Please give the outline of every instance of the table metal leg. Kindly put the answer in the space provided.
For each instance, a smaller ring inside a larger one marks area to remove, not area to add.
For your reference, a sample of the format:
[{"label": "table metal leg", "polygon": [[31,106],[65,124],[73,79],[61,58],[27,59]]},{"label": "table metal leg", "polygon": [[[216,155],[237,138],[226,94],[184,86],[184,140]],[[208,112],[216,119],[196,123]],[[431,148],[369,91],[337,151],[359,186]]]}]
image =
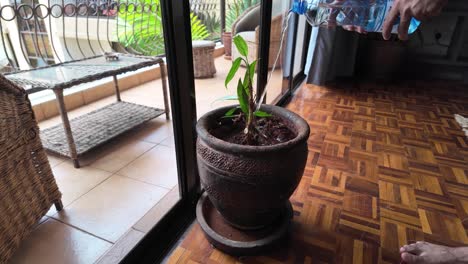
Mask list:
[{"label": "table metal leg", "polygon": [[62,120],[63,125],[66,135],[69,148],[70,155],[73,162],[75,168],[79,168],[80,166],[77,155],[76,146],[73,137],[69,120],[66,108],[64,101],[63,90],[61,89],[55,89],[54,92],[56,96],[59,110]]},{"label": "table metal leg", "polygon": [[166,118],[166,120],[170,120],[170,111],[168,99],[167,79],[166,76],[165,64],[164,62],[160,62],[162,63],[159,63],[160,67],[160,69],[162,85],[164,99],[164,103]]},{"label": "table metal leg", "polygon": [[60,200],[56,201],[55,200],[54,204],[57,211],[62,211],[64,206],[63,205],[62,201]]},{"label": "table metal leg", "polygon": [[121,102],[121,98],[119,88],[117,77],[118,76],[114,75],[113,78],[116,93],[117,101],[120,102]]}]

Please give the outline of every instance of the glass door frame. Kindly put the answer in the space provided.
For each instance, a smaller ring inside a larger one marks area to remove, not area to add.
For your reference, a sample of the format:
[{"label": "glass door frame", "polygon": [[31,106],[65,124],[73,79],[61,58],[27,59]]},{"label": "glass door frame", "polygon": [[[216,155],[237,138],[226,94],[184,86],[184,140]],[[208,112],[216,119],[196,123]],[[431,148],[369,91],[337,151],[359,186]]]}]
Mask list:
[{"label": "glass door frame", "polygon": [[196,138],[195,126],[197,121],[192,51],[190,23],[190,6],[188,0],[181,1],[161,0],[162,16],[165,45],[170,96],[177,165],[180,199],[158,223],[145,236],[130,252],[121,263],[159,263],[184,231],[195,220],[195,208],[197,200],[201,192],[199,177],[197,171],[195,146]]},{"label": "glass door frame", "polygon": [[[311,27],[307,22],[306,25],[302,57],[300,74],[294,75],[294,68],[297,39],[299,20],[299,15],[294,13],[293,13],[291,17],[293,25],[288,28],[292,28],[293,39],[291,57],[289,63],[290,63],[289,72],[289,81],[286,93],[283,94],[273,102],[277,105],[282,106],[288,103],[294,93],[302,84],[306,78],[304,71],[306,62],[311,32]],[[270,36],[271,31],[272,9],[273,4],[271,0],[261,0],[261,11],[259,51],[258,58],[269,58]],[[267,82],[269,73],[268,60],[259,60],[258,76],[257,83],[257,94],[261,94],[265,89]],[[264,103],[267,102],[265,98]]]},{"label": "glass door frame", "polygon": [[[196,154],[196,133],[195,128],[197,120],[194,76],[190,22],[190,5],[189,0],[161,0],[163,27],[166,51],[167,66],[175,144],[180,194],[181,198],[172,208],[130,252],[120,263],[160,263],[195,219],[195,209],[197,201],[201,193],[200,181],[197,169]],[[259,58],[269,58],[270,31],[272,12],[272,0],[261,0],[260,46],[259,53]],[[266,86],[268,73],[268,60],[259,60],[257,93],[261,93]],[[294,82],[291,77],[288,92],[281,97],[278,104],[284,104],[292,94]],[[297,35],[297,24],[294,29],[295,36]],[[293,65],[295,56],[292,57],[291,65]],[[295,47],[296,41],[295,37],[293,47]]]}]

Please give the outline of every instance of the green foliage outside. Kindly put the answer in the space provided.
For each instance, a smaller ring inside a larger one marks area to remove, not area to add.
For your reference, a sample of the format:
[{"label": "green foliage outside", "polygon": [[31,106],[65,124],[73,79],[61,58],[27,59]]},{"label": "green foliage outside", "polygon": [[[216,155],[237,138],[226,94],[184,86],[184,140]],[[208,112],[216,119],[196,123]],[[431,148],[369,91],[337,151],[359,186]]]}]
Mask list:
[{"label": "green foliage outside", "polygon": [[233,2],[229,4],[228,5],[228,10],[226,14],[226,31],[231,33],[232,27],[234,23],[240,15],[242,15],[246,9],[250,8],[250,7],[259,3],[259,0],[233,0]]},{"label": "green foliage outside", "polygon": [[[127,10],[125,10],[125,5],[120,6],[117,23],[118,41],[125,47],[137,53],[150,56],[160,55],[165,53],[161,11],[159,0],[142,0],[133,2],[135,5],[128,4]],[[191,26],[192,40],[198,40],[207,39],[210,35],[210,34],[207,28],[195,14],[191,13]],[[141,7],[145,5],[145,10],[151,5],[151,12],[142,12]]]},{"label": "green foliage outside", "polygon": [[208,12],[201,12],[197,13],[197,15],[200,20],[205,26],[209,33],[209,35],[207,39],[211,40],[215,40],[220,39],[221,25],[221,18],[218,12],[210,11],[206,11]]}]

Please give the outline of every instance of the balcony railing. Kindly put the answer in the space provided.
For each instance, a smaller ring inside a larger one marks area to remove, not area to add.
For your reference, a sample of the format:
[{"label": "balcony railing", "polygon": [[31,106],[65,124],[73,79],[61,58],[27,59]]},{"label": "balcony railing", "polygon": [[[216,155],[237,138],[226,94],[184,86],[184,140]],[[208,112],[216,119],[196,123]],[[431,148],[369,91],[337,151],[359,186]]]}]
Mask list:
[{"label": "balcony railing", "polygon": [[[160,0],[26,0],[10,2],[6,0],[0,0],[0,31],[3,57],[10,67],[14,69],[32,68],[49,64],[84,58],[115,50],[120,52],[124,52],[155,56],[164,54],[164,44],[161,13]],[[216,40],[220,38],[223,31],[227,28],[228,32],[233,19],[237,18],[242,10],[258,2],[254,0],[190,0],[193,19],[192,28],[197,27],[191,34],[194,39],[199,38]]]}]

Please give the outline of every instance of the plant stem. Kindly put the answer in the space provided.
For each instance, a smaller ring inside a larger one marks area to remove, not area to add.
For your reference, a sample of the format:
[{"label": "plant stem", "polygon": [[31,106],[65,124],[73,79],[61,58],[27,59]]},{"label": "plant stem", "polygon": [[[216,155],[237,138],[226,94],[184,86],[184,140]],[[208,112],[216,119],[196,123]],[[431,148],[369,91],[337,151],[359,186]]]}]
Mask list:
[{"label": "plant stem", "polygon": [[246,138],[247,144],[252,144],[254,138],[255,126],[255,116],[254,114],[256,105],[255,104],[253,89],[253,81],[250,77],[250,65],[247,58],[245,60],[247,67],[247,73],[249,77],[248,88],[248,113],[246,125]]},{"label": "plant stem", "polygon": [[255,104],[253,100],[253,89],[251,85],[249,88],[249,96],[248,94],[249,100],[249,106],[248,104],[249,113],[247,118],[246,127],[246,140],[249,145],[253,142],[255,127],[255,116],[254,114]]}]

